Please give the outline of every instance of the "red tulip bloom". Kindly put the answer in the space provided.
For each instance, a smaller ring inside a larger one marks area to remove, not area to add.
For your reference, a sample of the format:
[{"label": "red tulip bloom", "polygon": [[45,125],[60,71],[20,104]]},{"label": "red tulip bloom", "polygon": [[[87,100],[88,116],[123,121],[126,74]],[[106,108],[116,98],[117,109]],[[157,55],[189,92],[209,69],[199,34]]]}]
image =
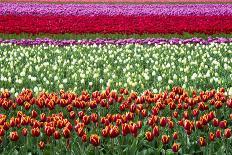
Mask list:
[{"label": "red tulip bloom", "polygon": [[38,113],[34,110],[32,110],[31,115],[32,118],[36,118],[38,115]]},{"label": "red tulip bloom", "polygon": [[160,125],[163,127],[165,127],[167,123],[167,118],[163,117],[161,117],[160,120]]},{"label": "red tulip bloom", "polygon": [[207,143],[206,142],[205,138],[201,137],[200,137],[198,141],[199,145],[202,146],[206,146]]},{"label": "red tulip bloom", "polygon": [[100,145],[100,137],[96,134],[92,134],[90,137],[90,142],[94,147],[95,145],[95,147]]},{"label": "red tulip bloom", "polygon": [[46,120],[46,115],[47,114],[44,113],[40,114],[40,118],[42,122],[45,122]]},{"label": "red tulip bloom", "polygon": [[212,141],[216,140],[215,139],[215,134],[211,132],[210,132],[209,136],[209,140]]},{"label": "red tulip bloom", "polygon": [[96,113],[92,113],[91,116],[91,118],[92,122],[96,123],[98,120],[98,115]]},{"label": "red tulip bloom", "polygon": [[153,131],[152,131],[154,136],[157,137],[159,136],[159,127],[158,126],[154,126]]},{"label": "red tulip bloom", "polygon": [[0,137],[4,136],[5,134],[5,130],[2,128],[0,128]]},{"label": "red tulip bloom", "polygon": [[62,131],[63,135],[65,138],[69,138],[71,135],[71,131],[66,127],[62,129],[64,130]]},{"label": "red tulip bloom", "polygon": [[82,119],[82,122],[86,125],[88,125],[90,122],[90,116],[84,115]]},{"label": "red tulip bloom", "polygon": [[145,134],[146,139],[150,142],[151,141],[154,139],[154,135],[151,133],[153,132],[147,131]]},{"label": "red tulip bloom", "polygon": [[166,135],[162,135],[162,136],[161,140],[163,144],[168,144],[170,140],[170,137]]},{"label": "red tulip bloom", "polygon": [[86,142],[87,140],[87,135],[85,134],[81,137],[82,141],[82,142]]},{"label": "red tulip bloom", "polygon": [[40,141],[38,145],[41,150],[43,150],[45,147],[45,143],[42,141]]},{"label": "red tulip bloom", "polygon": [[18,131],[13,131],[15,132],[10,132],[10,139],[13,141],[18,141],[19,137],[18,133],[16,132]]},{"label": "red tulip bloom", "polygon": [[23,128],[22,133],[23,136],[27,136],[28,130],[27,132],[27,128]]},{"label": "red tulip bloom", "polygon": [[232,98],[228,99],[226,103],[229,108],[232,108]]},{"label": "red tulip bloom", "polygon": [[70,119],[75,119],[76,115],[74,111],[70,111],[69,115]]},{"label": "red tulip bloom", "polygon": [[221,138],[221,131],[222,130],[218,129],[215,134],[216,134],[217,139],[218,138]]},{"label": "red tulip bloom", "polygon": [[173,113],[173,117],[176,118],[178,117],[178,112],[174,111]]},{"label": "red tulip bloom", "polygon": [[111,138],[115,138],[116,137],[120,134],[120,130],[119,130],[118,126],[115,126],[111,127],[111,128],[109,132],[109,135]]},{"label": "red tulip bloom", "polygon": [[180,148],[180,144],[174,143],[172,146],[172,151],[176,153],[177,152],[178,152]]},{"label": "red tulip bloom", "polygon": [[231,130],[232,129],[228,128],[224,130],[224,135],[226,138],[230,138],[231,136]]},{"label": "red tulip bloom", "polygon": [[215,117],[212,121],[214,126],[217,127],[219,124],[219,120],[216,118]]},{"label": "red tulip bloom", "polygon": [[53,135],[56,140],[60,139],[60,135],[59,131],[55,131],[53,134]]},{"label": "red tulip bloom", "polygon": [[32,136],[34,137],[38,137],[40,134],[40,130],[37,126],[36,128],[32,128],[31,131]]},{"label": "red tulip bloom", "polygon": [[227,121],[225,120],[219,122],[219,127],[223,129],[225,129],[227,126]]},{"label": "red tulip bloom", "polygon": [[178,139],[178,133],[176,132],[173,133],[173,138],[174,140]]}]

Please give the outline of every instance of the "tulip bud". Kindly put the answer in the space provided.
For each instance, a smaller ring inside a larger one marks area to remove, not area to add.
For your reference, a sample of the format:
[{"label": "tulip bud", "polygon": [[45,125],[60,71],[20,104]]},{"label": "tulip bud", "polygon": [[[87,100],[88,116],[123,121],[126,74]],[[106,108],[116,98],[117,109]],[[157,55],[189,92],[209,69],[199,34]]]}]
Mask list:
[{"label": "tulip bud", "polygon": [[180,148],[180,144],[174,143],[172,146],[172,151],[176,153],[177,152],[178,152]]},{"label": "tulip bud", "polygon": [[42,141],[40,141],[38,145],[41,150],[43,150],[45,147],[45,143]]},{"label": "tulip bud", "polygon": [[82,142],[86,142],[87,140],[87,135],[85,134],[81,137],[82,141]]},{"label": "tulip bud", "polygon": [[219,126],[220,128],[225,129],[227,126],[227,121],[225,120],[221,121],[220,120]]},{"label": "tulip bud", "polygon": [[173,138],[174,140],[178,139],[178,133],[176,132],[173,133]]},{"label": "tulip bud", "polygon": [[219,124],[219,120],[216,118],[215,117],[212,121],[214,126],[217,127]]},{"label": "tulip bud", "polygon": [[165,117],[161,117],[160,120],[160,125],[163,127],[165,127],[167,123],[167,119]]},{"label": "tulip bud", "polygon": [[23,136],[27,136],[27,128],[23,128],[22,133]]},{"label": "tulip bud", "polygon": [[154,136],[157,137],[159,136],[159,127],[158,126],[154,126],[153,131],[152,131]]},{"label": "tulip bud", "polygon": [[152,141],[154,139],[154,135],[149,131],[148,130],[145,134],[145,136],[148,142],[149,140],[149,142]]},{"label": "tulip bud", "polygon": [[55,131],[53,134],[53,135],[56,140],[60,139],[60,135],[59,131]]},{"label": "tulip bud", "polygon": [[221,131],[222,130],[218,129],[215,134],[216,134],[217,139],[218,138],[221,138]]},{"label": "tulip bud", "polygon": [[198,141],[199,145],[202,146],[206,146],[206,142],[205,138],[201,137],[200,137]]},{"label": "tulip bud", "polygon": [[64,128],[63,129],[63,135],[65,138],[69,138],[71,134],[70,130],[66,127]]},{"label": "tulip bud", "polygon": [[34,110],[32,110],[31,115],[32,118],[36,118],[38,115],[38,113]]},{"label": "tulip bud", "polygon": [[120,130],[119,130],[118,126],[114,126],[110,129],[109,134],[110,138],[115,138],[116,137],[120,134]]},{"label": "tulip bud", "polygon": [[209,136],[209,140],[212,141],[214,141],[215,137],[214,133],[210,132]]},{"label": "tulip bud", "polygon": [[4,136],[5,134],[5,130],[1,128],[0,129],[0,137]]},{"label": "tulip bud", "polygon": [[169,143],[170,139],[170,137],[166,135],[162,135],[162,136],[161,140],[164,145]]},{"label": "tulip bud", "polygon": [[90,137],[90,143],[94,146],[96,147],[100,145],[100,137],[96,134],[92,134]]},{"label": "tulip bud", "polygon": [[230,138],[231,136],[231,130],[232,129],[228,128],[224,130],[224,135],[226,138]]},{"label": "tulip bud", "polygon": [[32,128],[31,133],[33,137],[38,137],[40,134],[40,130],[37,126],[36,128]]},{"label": "tulip bud", "polygon": [[10,139],[13,141],[18,141],[19,137],[17,132],[15,130],[14,132],[10,132]]}]

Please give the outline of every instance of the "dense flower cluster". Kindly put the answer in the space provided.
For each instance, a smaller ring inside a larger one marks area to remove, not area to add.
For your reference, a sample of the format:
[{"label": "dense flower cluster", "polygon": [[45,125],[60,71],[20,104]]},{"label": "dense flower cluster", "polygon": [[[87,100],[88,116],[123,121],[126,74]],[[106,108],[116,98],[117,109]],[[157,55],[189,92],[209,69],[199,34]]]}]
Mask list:
[{"label": "dense flower cluster", "polygon": [[102,15],[107,15],[111,16],[120,15],[132,16],[137,15],[177,15],[181,16],[190,15],[203,15],[207,16],[218,15],[232,15],[232,4],[137,4],[133,5],[127,4],[45,4],[11,3],[0,3],[0,15],[34,15],[32,14],[41,15],[78,15],[76,16],[85,15],[95,16]]},{"label": "dense flower cluster", "polygon": [[1,87],[9,89],[9,91],[17,95],[24,87],[29,88],[37,92],[44,90],[53,91],[57,91],[64,88],[65,90],[80,91],[84,89],[93,90],[100,90],[107,86],[111,85],[113,89],[122,87],[126,87],[135,90],[143,91],[145,89],[151,89],[157,92],[162,91],[176,85],[180,85],[187,89],[198,88],[196,89],[204,90],[221,87],[228,88],[229,94],[231,94],[232,62],[232,44],[219,44],[214,43],[207,45],[194,44],[178,45],[174,45],[166,44],[154,46],[131,44],[122,46],[116,45],[77,45],[60,47],[52,45],[48,46],[44,45],[36,46],[20,46],[8,44],[1,44],[0,59],[0,77]]},{"label": "dense flower cluster", "polygon": [[55,40],[47,38],[36,38],[35,40],[29,39],[19,39],[21,40],[13,39],[0,39],[0,43],[5,43],[5,44],[9,43],[13,44],[26,46],[33,45],[40,45],[44,44],[53,45],[63,46],[74,45],[104,45],[109,44],[120,45],[133,44],[152,45],[171,44],[177,45],[192,44],[202,44],[207,45],[213,43],[232,43],[232,38],[213,38],[209,37],[208,39],[196,38],[187,39],[175,38],[170,39],[160,38],[156,38],[136,39],[131,38],[129,39],[93,39],[73,40]]},{"label": "dense flower cluster", "polygon": [[125,16],[121,15],[113,16],[108,16],[104,15],[98,16],[64,16],[44,16],[40,16],[26,15],[22,16],[10,15],[0,15],[0,33],[30,33],[34,34],[43,33],[57,34],[62,33],[73,33],[77,34],[90,33],[100,33],[105,34],[110,33],[133,34],[145,34],[143,33],[152,34],[156,33],[165,34],[172,34],[174,33],[181,34],[185,32],[192,33],[203,33],[207,34],[228,33],[232,33],[232,16],[210,16],[210,18],[206,16],[160,16],[156,15],[152,16]]},{"label": "dense flower cluster", "polygon": [[[154,93],[148,90],[140,94],[136,92],[130,92],[125,88],[121,88],[118,92],[109,88],[101,92],[97,91],[92,92],[83,91],[79,94],[68,92],[62,90],[58,93],[50,93],[42,92],[36,97],[31,90],[26,89],[20,93],[17,97],[13,97],[8,91],[3,91],[0,96],[0,105],[1,109],[0,122],[0,128],[1,144],[10,139],[14,143],[23,139],[30,143],[35,140],[38,144],[38,148],[42,150],[48,147],[54,147],[59,146],[64,143],[66,147],[61,149],[84,151],[89,151],[87,148],[91,149],[91,146],[100,148],[96,151],[107,151],[116,153],[121,151],[129,153],[145,151],[152,147],[151,152],[155,153],[156,149],[162,150],[172,149],[173,152],[190,153],[197,152],[201,147],[210,148],[213,153],[221,149],[226,152],[230,149],[231,141],[232,100],[231,96],[225,95],[225,89],[221,88],[217,93],[215,90],[197,92],[196,90],[189,93],[180,87],[173,87],[171,91],[167,91],[160,93]],[[223,146],[223,142],[228,145]],[[16,145],[25,145],[21,143]],[[126,147],[129,150],[125,151]]]}]

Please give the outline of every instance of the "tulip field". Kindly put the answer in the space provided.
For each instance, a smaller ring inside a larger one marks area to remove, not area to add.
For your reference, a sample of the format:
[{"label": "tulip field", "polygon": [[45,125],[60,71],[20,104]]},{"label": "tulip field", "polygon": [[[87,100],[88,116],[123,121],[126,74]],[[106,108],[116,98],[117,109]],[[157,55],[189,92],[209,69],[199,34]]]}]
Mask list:
[{"label": "tulip field", "polygon": [[0,4],[0,154],[7,155],[115,155],[151,155],[155,154],[170,155],[178,154],[215,155],[232,155],[232,5],[232,1],[228,0],[138,0],[36,0],[2,0]]}]

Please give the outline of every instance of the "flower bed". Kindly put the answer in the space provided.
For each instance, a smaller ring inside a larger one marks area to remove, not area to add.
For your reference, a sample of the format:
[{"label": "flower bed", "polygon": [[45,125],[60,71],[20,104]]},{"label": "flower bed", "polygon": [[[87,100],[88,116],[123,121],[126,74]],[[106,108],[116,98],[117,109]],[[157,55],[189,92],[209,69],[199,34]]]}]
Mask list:
[{"label": "flower bed", "polygon": [[232,37],[232,4],[155,4],[151,5],[145,4],[45,4],[19,3],[0,3],[0,45],[0,154],[79,154],[84,155],[125,154],[129,155],[142,154],[231,154],[232,136]]},{"label": "flower bed", "polygon": [[0,11],[0,15],[64,15],[83,16],[87,15],[91,16],[106,15],[111,16],[122,15],[126,16],[155,15],[161,15],[168,16],[166,15],[183,16],[189,16],[187,15],[194,16],[192,15],[211,16],[217,15],[220,16],[227,15],[232,15],[232,5],[230,4],[173,4],[167,5],[169,4],[141,4],[129,5],[123,4],[125,5],[119,4],[41,4],[9,3],[0,3],[1,10]]},{"label": "flower bed", "polygon": [[224,33],[228,33],[232,32],[232,16],[211,16],[210,18],[206,16],[124,16],[120,15],[116,16],[65,16],[65,18],[62,16],[33,16],[29,15],[21,16],[5,15],[7,16],[0,16],[0,33],[30,33],[34,34],[41,33],[48,33],[52,34],[65,33],[73,33],[77,34],[92,33],[101,33],[105,34],[110,33],[135,34],[142,34],[146,33],[150,34],[155,33],[165,34],[176,33],[181,34],[185,32],[194,33],[203,33],[207,34]]},{"label": "flower bed", "polygon": [[122,86],[135,90],[143,91],[145,89],[152,89],[156,91],[161,91],[176,85],[183,85],[184,88],[195,88],[204,90],[221,87],[229,88],[232,87],[231,83],[232,73],[231,71],[232,47],[231,43],[224,44],[212,43],[207,45],[193,44],[172,45],[168,44],[158,45],[154,46],[133,44],[123,45],[76,45],[60,47],[55,45],[21,46],[6,44],[1,44],[0,73],[1,71],[1,87],[11,89],[13,93],[19,92],[24,88],[29,88],[36,91],[46,90],[51,91],[57,91],[64,88],[67,90],[80,91],[84,89],[93,90],[98,90],[110,84],[115,88],[119,88]]},{"label": "flower bed", "polygon": [[232,116],[231,112],[232,104],[232,99],[224,94],[225,90],[222,87],[218,93],[214,90],[203,92],[194,91],[190,93],[179,87],[173,87],[172,90],[157,94],[150,91],[145,91],[141,94],[134,92],[130,92],[126,89],[122,88],[117,92],[108,88],[102,92],[97,91],[91,92],[83,91],[78,94],[67,92],[62,90],[58,93],[50,93],[42,92],[36,97],[31,90],[25,89],[14,99],[8,91],[1,92],[0,103],[1,108],[0,122],[1,126],[0,130],[1,140],[4,146],[3,153],[9,153],[14,148],[16,153],[19,152],[43,153],[39,150],[51,154],[56,153],[65,154],[73,152],[79,152],[82,154],[98,154],[102,153],[118,154],[123,153],[127,154],[144,153],[167,153],[178,152],[182,154],[187,153],[191,153],[224,152],[229,153],[231,150],[231,124]]}]

